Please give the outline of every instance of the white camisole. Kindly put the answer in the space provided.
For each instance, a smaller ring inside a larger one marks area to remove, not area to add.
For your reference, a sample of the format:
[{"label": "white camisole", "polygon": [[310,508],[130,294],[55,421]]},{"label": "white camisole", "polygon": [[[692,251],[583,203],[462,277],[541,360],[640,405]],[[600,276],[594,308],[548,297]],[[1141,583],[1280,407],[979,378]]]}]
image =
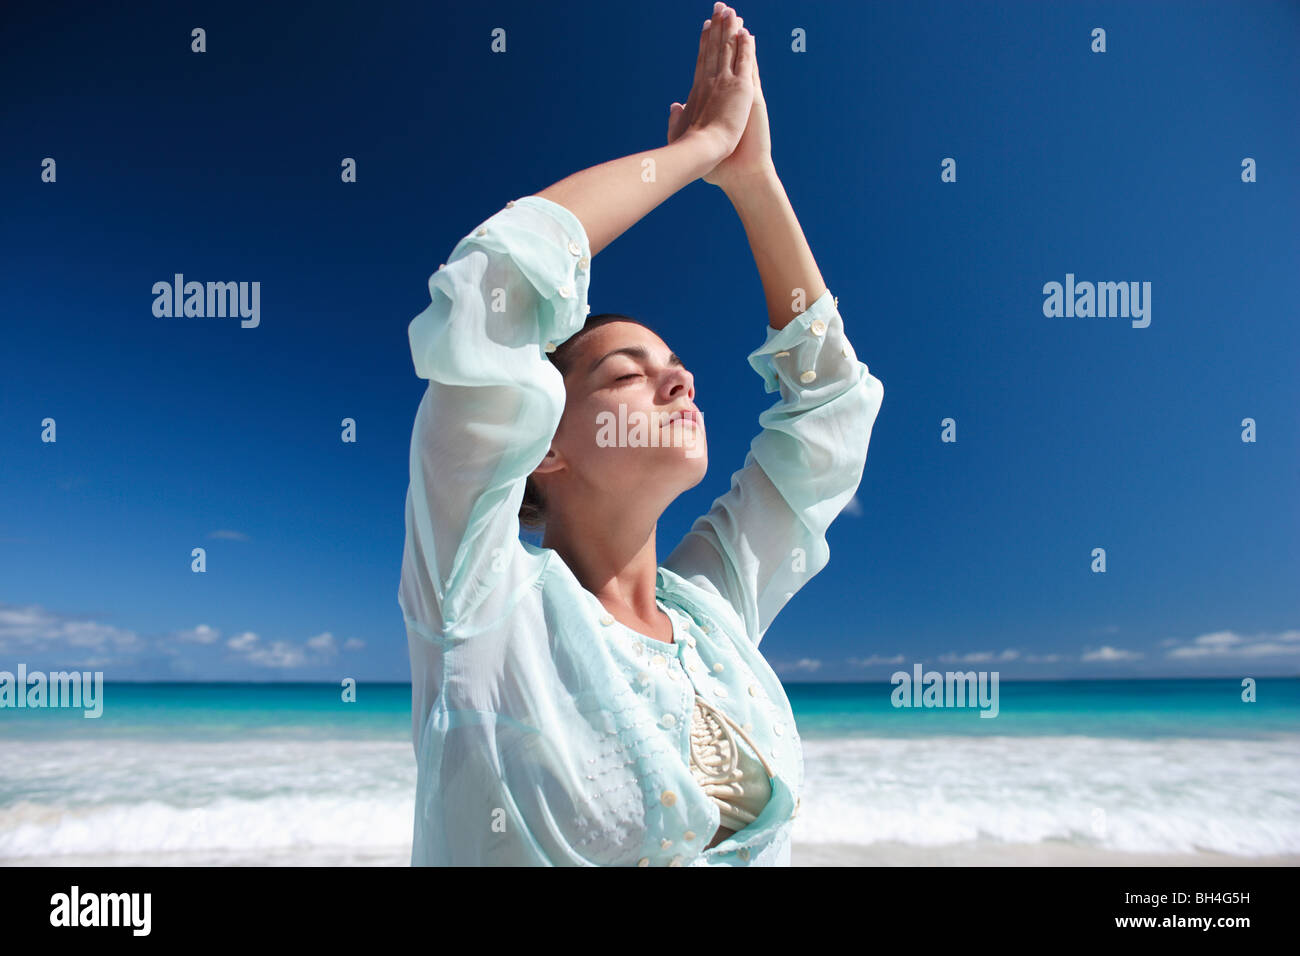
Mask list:
[{"label": "white camisole", "polygon": [[[696,694],[692,720],[690,744],[690,770],[696,781],[719,808],[720,826],[736,832],[753,823],[771,798],[770,767],[743,731],[701,697]],[[731,834],[719,832],[709,846]],[[749,748],[742,746],[736,737],[742,738]]]},{"label": "white camisole", "polygon": [[[720,828],[707,846],[712,847],[730,835],[753,823],[771,798],[771,767],[746,732],[696,693],[691,723],[689,768],[696,782],[719,808]],[[659,602],[659,606],[668,614],[673,623],[674,641],[680,639],[677,611]]]}]

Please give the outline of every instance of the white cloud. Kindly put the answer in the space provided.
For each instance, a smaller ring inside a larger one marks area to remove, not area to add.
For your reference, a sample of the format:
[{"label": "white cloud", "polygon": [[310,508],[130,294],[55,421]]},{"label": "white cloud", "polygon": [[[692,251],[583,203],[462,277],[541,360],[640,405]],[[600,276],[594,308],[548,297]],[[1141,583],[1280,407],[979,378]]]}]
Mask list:
[{"label": "white cloud", "polygon": [[219,631],[205,624],[201,624],[194,628],[175,632],[175,639],[184,643],[210,644],[216,642],[220,636]]},{"label": "white cloud", "polygon": [[854,666],[864,667],[888,664],[891,665],[896,665],[904,662],[904,655],[900,653],[891,657],[887,657],[874,654],[866,658],[849,658],[848,663]]},{"label": "white cloud", "polygon": [[1233,657],[1252,658],[1300,654],[1300,630],[1291,630],[1273,634],[1259,634],[1249,638],[1232,631],[1218,631],[1200,635],[1188,643],[1179,645],[1166,653],[1168,657],[1176,659],[1190,659],[1210,657]]},{"label": "white cloud", "polygon": [[953,651],[939,656],[938,660],[942,662],[954,662],[975,663],[996,660],[1008,661],[1017,659],[1021,656],[1019,651],[1009,648],[1003,650],[999,655],[991,651],[971,652],[959,655]]},{"label": "white cloud", "polygon": [[238,654],[245,661],[256,666],[282,669],[295,668],[323,663],[337,653],[338,647],[332,632],[323,632],[302,642],[275,640],[268,643],[262,641],[256,633],[249,631],[232,638],[226,642],[227,647]]},{"label": "white cloud", "polygon": [[259,642],[259,638],[257,634],[250,631],[246,631],[229,639],[226,643],[229,648],[237,652],[245,652],[250,650]]},{"label": "white cloud", "polygon": [[133,653],[143,649],[146,644],[135,632],[110,625],[51,612],[37,605],[20,606],[0,604],[0,650],[11,653],[19,650],[52,653],[89,649],[101,652]]},{"label": "white cloud", "polygon": [[277,668],[290,668],[299,667],[306,663],[307,656],[302,648],[285,641],[279,640],[272,642],[269,647],[254,647],[247,653],[246,658],[249,662],[262,666]]},{"label": "white cloud", "polygon": [[251,540],[247,534],[234,530],[222,529],[209,533],[208,538],[232,540],[245,542]]},{"label": "white cloud", "polygon": [[1138,659],[1144,656],[1141,652],[1119,649],[1109,646],[1104,646],[1097,650],[1085,652],[1081,659],[1085,661],[1113,662]]},{"label": "white cloud", "polygon": [[337,651],[335,640],[331,632],[324,632],[311,638],[306,641],[306,646],[316,652],[331,654]]},{"label": "white cloud", "polygon": [[820,660],[808,658],[804,658],[792,663],[788,663],[781,665],[778,669],[785,671],[804,671],[813,672],[820,668],[821,664]]},{"label": "white cloud", "polygon": [[[264,642],[255,631],[244,631],[222,641],[222,631],[205,623],[145,639],[132,631],[95,621],[50,611],[38,605],[14,605],[0,602],[0,652],[41,660],[46,668],[74,666],[122,666],[161,670],[149,676],[163,677],[176,673],[193,674],[197,668],[209,668],[215,660],[206,648],[229,651],[238,661],[259,667],[290,668],[328,663],[339,651],[339,642],[329,630],[299,642],[280,640]],[[365,641],[350,637],[342,646],[344,650],[355,651],[365,648]]]}]

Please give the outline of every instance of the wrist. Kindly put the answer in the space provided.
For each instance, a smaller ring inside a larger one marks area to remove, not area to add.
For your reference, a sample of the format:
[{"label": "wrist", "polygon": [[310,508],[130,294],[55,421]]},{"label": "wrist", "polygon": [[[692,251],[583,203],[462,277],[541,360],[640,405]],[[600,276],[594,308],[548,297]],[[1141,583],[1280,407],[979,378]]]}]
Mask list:
[{"label": "wrist", "polygon": [[699,178],[708,173],[730,154],[734,144],[730,144],[716,131],[706,127],[689,129],[670,145],[680,149],[689,156],[696,173],[695,178]]},{"label": "wrist", "polygon": [[773,163],[769,159],[755,167],[741,171],[731,171],[717,184],[733,202],[745,195],[761,190],[773,190],[780,187],[780,180]]}]

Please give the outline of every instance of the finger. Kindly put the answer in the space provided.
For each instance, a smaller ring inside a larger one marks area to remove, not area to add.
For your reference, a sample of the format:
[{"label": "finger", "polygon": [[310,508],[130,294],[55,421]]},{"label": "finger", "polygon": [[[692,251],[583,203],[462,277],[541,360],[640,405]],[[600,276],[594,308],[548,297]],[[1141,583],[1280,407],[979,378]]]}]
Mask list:
[{"label": "finger", "polygon": [[755,65],[756,61],[754,39],[752,35],[746,30],[742,29],[738,35],[736,57],[736,75],[741,76],[749,75],[756,83]]},{"label": "finger", "polygon": [[721,48],[725,32],[722,27],[723,22],[722,15],[725,10],[725,5],[715,3],[715,9],[711,19],[711,25],[707,33],[704,51],[704,77],[711,77],[716,75],[721,57]]},{"label": "finger", "polygon": [[723,21],[725,37],[721,63],[721,69],[734,73],[736,68],[735,61],[738,38],[740,34],[741,24],[740,18],[733,13]]},{"label": "finger", "polygon": [[713,35],[711,28],[714,24],[713,18],[709,18],[704,21],[702,30],[700,35],[699,48],[697,55],[697,70],[703,66],[706,56],[706,52],[710,45]]},{"label": "finger", "polygon": [[705,20],[701,32],[691,89],[685,106],[690,106],[697,95],[697,89],[705,72],[705,60],[711,34],[710,28],[712,24],[712,19]]},{"label": "finger", "polygon": [[674,140],[679,124],[679,118],[682,113],[682,105],[678,103],[673,103],[670,107],[670,113],[667,128],[667,142],[670,143]]}]

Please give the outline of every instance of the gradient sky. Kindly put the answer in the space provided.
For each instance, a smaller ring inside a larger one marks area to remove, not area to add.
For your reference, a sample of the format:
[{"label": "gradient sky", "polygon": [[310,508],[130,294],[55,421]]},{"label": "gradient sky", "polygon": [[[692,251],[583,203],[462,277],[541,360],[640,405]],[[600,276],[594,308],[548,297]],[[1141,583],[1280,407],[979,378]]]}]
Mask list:
[{"label": "gradient sky", "polygon": [[[756,38],[778,169],[859,357],[886,386],[860,490],[830,531],[831,560],[776,619],[761,647],[786,680],[881,679],[916,662],[997,668],[1004,678],[1294,674],[1300,671],[1300,441],[1296,280],[1300,272],[1300,3],[776,3],[745,0],[736,6]],[[407,680],[410,666],[397,597],[411,423],[425,385],[413,372],[406,327],[429,301],[427,280],[461,237],[504,205],[590,165],[663,145],[670,101],[686,99],[707,2],[612,5],[512,3],[309,6],[293,12],[257,4],[10,5],[0,14],[4,311],[0,372],[0,669],[99,668],[107,679]],[[698,181],[663,204],[592,261],[591,311],[624,311],[648,321],[696,375],[697,401],[710,422],[710,474],[666,513],[658,529],[661,559],[740,467],[770,396],[744,359],[765,338],[765,302],[742,226],[721,190]],[[178,272],[198,281],[261,281],[261,326],[245,330],[235,318],[155,318],[152,285]],[[1043,284],[1075,280],[1151,282],[1152,322],[1043,316]],[[341,158],[357,158],[358,183],[340,183]],[[192,27],[206,28],[208,53],[189,52]],[[490,53],[492,28],[507,29],[507,53]],[[194,546],[207,548],[207,573],[189,570]],[[57,159],[57,184],[40,182],[43,158]],[[944,157],[957,160],[957,183],[939,181]],[[357,443],[339,440],[344,417],[357,420]],[[939,441],[945,417],[957,420],[957,443]],[[1258,182],[1241,182],[1243,157],[1257,161]],[[1107,573],[1091,572],[1094,547],[1107,549]],[[1107,52],[1090,52],[1093,28],[1106,29]],[[40,441],[45,417],[57,420],[57,443]],[[1257,421],[1257,442],[1240,440],[1245,417]],[[794,29],[806,31],[807,52],[790,50]]]}]

